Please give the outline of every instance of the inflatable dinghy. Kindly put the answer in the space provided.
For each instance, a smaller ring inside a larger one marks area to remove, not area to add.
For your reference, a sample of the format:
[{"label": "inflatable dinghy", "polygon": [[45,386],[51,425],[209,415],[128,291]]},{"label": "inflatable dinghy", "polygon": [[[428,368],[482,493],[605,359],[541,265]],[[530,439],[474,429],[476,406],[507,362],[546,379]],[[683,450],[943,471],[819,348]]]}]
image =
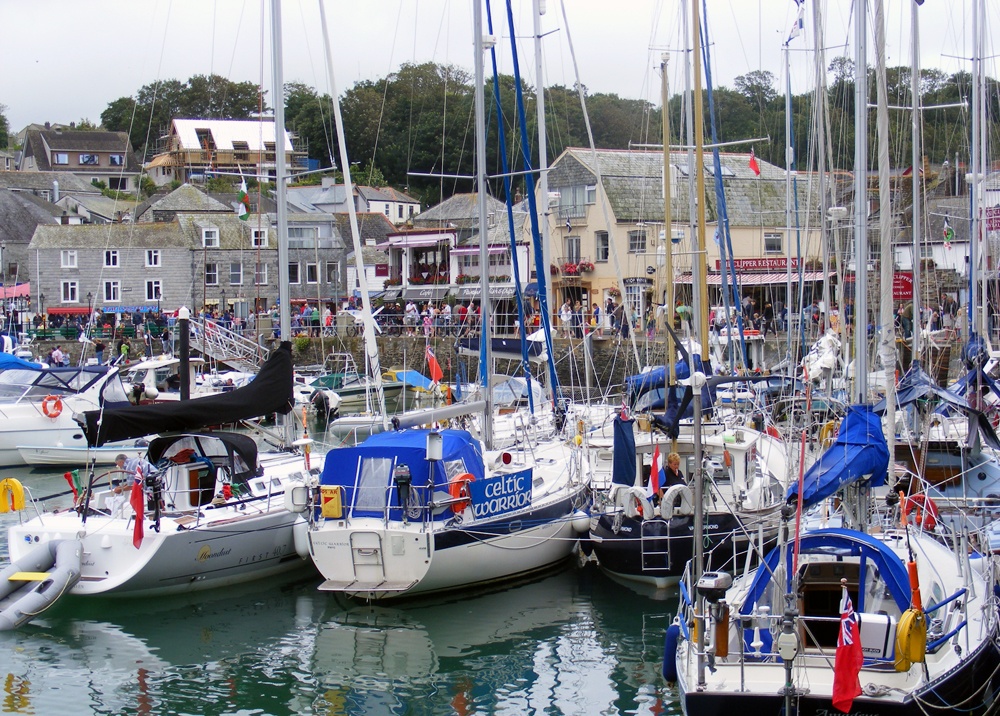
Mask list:
[{"label": "inflatable dinghy", "polygon": [[81,540],[54,540],[39,545],[21,558],[0,571],[0,630],[10,630],[19,627],[47,609],[72,587],[80,579],[83,547]]}]

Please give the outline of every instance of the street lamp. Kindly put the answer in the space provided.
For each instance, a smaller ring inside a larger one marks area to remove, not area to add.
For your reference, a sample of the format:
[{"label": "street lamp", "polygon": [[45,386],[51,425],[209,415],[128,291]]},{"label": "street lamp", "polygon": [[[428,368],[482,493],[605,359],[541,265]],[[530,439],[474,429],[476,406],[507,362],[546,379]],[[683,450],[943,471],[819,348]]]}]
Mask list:
[{"label": "street lamp", "polygon": [[226,299],[226,292],[223,288],[221,291],[221,311],[224,315],[227,306]]},{"label": "street lamp", "polygon": [[44,294],[40,292],[38,297],[39,301],[39,313],[41,317],[41,324],[44,329],[45,324],[44,305]]}]

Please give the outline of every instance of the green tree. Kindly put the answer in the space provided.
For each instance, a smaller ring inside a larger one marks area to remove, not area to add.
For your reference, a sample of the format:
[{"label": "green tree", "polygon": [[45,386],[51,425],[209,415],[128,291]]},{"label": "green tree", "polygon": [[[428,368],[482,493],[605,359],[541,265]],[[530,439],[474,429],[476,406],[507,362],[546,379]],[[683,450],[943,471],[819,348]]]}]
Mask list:
[{"label": "green tree", "polygon": [[9,146],[9,141],[8,137],[10,129],[9,126],[9,122],[6,116],[7,106],[0,104],[0,148],[5,149]]}]

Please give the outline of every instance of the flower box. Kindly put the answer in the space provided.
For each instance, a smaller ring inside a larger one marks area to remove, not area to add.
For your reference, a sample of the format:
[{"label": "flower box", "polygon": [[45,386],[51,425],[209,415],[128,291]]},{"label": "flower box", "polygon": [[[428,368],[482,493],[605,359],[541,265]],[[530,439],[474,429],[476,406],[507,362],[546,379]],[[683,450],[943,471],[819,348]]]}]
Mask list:
[{"label": "flower box", "polygon": [[564,275],[574,276],[579,274],[578,264],[567,262],[562,266],[561,270]]},{"label": "flower box", "polygon": [[588,261],[582,261],[577,266],[578,271],[582,273],[588,273],[594,271],[595,267],[593,263]]}]

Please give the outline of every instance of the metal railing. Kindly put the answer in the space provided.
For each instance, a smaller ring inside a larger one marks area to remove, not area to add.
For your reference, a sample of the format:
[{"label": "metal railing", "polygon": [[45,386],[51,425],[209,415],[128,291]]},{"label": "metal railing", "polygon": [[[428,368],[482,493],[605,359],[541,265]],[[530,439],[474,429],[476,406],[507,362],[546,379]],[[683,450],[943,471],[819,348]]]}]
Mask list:
[{"label": "metal railing", "polygon": [[268,356],[269,351],[255,341],[225,327],[221,323],[192,318],[190,324],[192,335],[192,346],[201,350],[204,355],[218,362],[223,362],[245,372],[256,372]]}]

